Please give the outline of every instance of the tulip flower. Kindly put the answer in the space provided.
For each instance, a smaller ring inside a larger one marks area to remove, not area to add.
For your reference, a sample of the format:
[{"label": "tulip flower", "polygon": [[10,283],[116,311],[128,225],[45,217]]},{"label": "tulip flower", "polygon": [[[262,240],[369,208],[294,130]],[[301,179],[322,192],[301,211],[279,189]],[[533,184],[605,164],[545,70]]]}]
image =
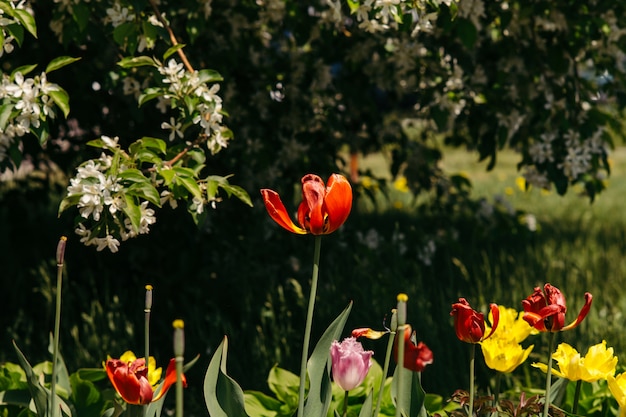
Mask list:
[{"label": "tulip flower", "polygon": [[565,298],[559,289],[547,283],[544,287],[543,291],[538,287],[535,288],[533,293],[521,302],[525,312],[523,318],[532,326],[541,332],[557,332],[571,329],[579,325],[589,312],[592,301],[592,296],[589,292],[585,293],[585,304],[579,313],[578,317],[571,323],[565,326],[565,314],[567,310]]},{"label": "tulip flower", "polygon": [[525,349],[520,344],[504,339],[498,338],[494,336],[480,343],[485,362],[488,367],[499,372],[506,373],[511,373],[528,358],[534,346],[532,345]]},{"label": "tulip flower", "polygon": [[485,324],[484,315],[472,309],[466,299],[460,298],[458,302],[453,304],[451,314],[454,318],[454,322],[456,334],[459,339],[464,342],[473,344],[478,343],[490,337],[497,328],[499,320],[499,310],[497,304],[490,304],[490,308],[493,319],[492,327],[489,333],[485,337]]},{"label": "tulip flower", "polygon": [[[406,325],[407,328],[404,332],[404,344],[405,348],[404,353],[404,368],[417,372],[422,372],[426,366],[433,363],[433,352],[429,349],[427,345],[422,342],[416,343],[415,332],[411,333],[411,325]],[[394,347],[394,357],[397,363],[397,354],[398,342],[397,338]]]},{"label": "tulip flower", "polygon": [[[606,340],[601,343],[591,346],[588,350],[587,354],[583,357],[573,347],[566,343],[561,343],[557,348],[553,355],[554,360],[558,363],[559,370],[553,369],[552,372],[559,377],[567,379],[571,381],[580,381],[593,382],[613,376],[615,372],[618,359],[615,355],[612,347],[606,348]],[[532,366],[536,367],[547,373],[547,365],[539,363],[533,363]]]},{"label": "tulip flower", "polygon": [[301,179],[303,200],[298,208],[297,214],[298,226],[293,222],[278,194],[272,190],[262,188],[261,192],[265,206],[271,218],[283,228],[297,234],[307,234],[320,235],[332,233],[340,227],[346,220],[351,210],[352,202],[352,189],[347,179],[340,174],[332,174],[326,186],[319,176],[312,174],[307,174]]},{"label": "tulip flower", "polygon": [[340,343],[334,340],[330,349],[332,364],[332,375],[335,382],[342,390],[349,391],[359,386],[364,380],[372,364],[372,359],[373,351],[364,351],[362,344],[353,337],[347,337]]},{"label": "tulip flower", "polygon": [[[145,405],[158,400],[165,394],[172,384],[176,382],[175,360],[172,359],[167,367],[165,379],[162,384],[161,390],[155,398],[154,394],[154,390],[148,378],[148,369],[145,365],[145,358],[139,358],[132,361],[126,361],[119,359],[109,359],[106,362],[106,372],[111,382],[115,389],[125,402],[135,405]],[[183,374],[183,383],[186,387],[186,379]]]},{"label": "tulip flower", "polygon": [[356,338],[363,337],[368,338],[366,339],[376,340],[389,333],[389,330],[384,331],[377,331],[370,328],[359,328],[352,330],[351,335]]},{"label": "tulip flower", "polygon": [[620,417],[626,417],[626,372],[620,374],[616,376],[609,375],[607,378],[608,386],[610,391],[616,400],[619,406],[620,413]]}]

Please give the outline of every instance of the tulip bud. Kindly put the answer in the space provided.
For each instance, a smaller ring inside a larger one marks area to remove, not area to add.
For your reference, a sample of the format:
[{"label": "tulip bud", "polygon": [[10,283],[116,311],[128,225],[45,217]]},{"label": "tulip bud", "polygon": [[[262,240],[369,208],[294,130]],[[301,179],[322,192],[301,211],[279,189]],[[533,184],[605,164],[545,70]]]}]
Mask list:
[{"label": "tulip bud", "polygon": [[173,343],[174,355],[178,361],[179,356],[181,359],[184,355],[185,346],[184,333],[184,324],[183,320],[178,319],[173,321],[174,333]]},{"label": "tulip bud", "polygon": [[334,340],[331,346],[332,371],[333,379],[340,388],[345,391],[349,391],[359,386],[364,380],[372,364],[372,359],[373,351],[364,351],[362,344],[353,337],[347,337],[340,343]]},{"label": "tulip bud", "polygon": [[67,237],[62,235],[58,243],[56,251],[56,257],[57,265],[61,267],[64,263],[64,255],[67,241]]}]

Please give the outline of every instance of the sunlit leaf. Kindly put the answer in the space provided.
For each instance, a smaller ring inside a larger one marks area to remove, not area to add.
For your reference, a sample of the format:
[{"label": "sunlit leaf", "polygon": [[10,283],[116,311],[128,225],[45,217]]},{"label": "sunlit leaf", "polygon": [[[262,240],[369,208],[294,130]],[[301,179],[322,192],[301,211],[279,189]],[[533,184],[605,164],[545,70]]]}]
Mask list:
[{"label": "sunlit leaf", "polygon": [[82,58],[78,58],[67,56],[62,56],[54,59],[50,62],[46,68],[45,72],[48,73],[59,69],[63,67],[71,64],[75,62],[80,60]]}]

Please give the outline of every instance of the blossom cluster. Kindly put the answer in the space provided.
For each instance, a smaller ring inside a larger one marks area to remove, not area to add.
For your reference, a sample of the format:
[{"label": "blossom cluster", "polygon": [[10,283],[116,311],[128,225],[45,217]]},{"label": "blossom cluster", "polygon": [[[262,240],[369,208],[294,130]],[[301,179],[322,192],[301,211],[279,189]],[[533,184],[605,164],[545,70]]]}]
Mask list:
[{"label": "blossom cluster", "polygon": [[[117,137],[111,138],[103,135],[101,139],[103,149],[113,152],[113,155],[102,153],[100,158],[87,161],[77,168],[76,176],[70,180],[66,200],[77,206],[81,218],[74,233],[81,237],[80,242],[88,246],[94,245],[98,251],[108,248],[112,253],[119,250],[120,240],[124,241],[140,234],[147,234],[151,225],[156,222],[154,210],[148,206],[149,202],[145,200],[135,206],[132,189],[120,173],[131,168],[127,165],[130,161],[121,161],[120,150]],[[139,213],[139,220],[135,224],[129,214],[135,212]],[[88,227],[84,225],[95,224]]]},{"label": "blossom cluster", "polygon": [[42,72],[31,78],[25,76],[22,72],[19,71],[11,75],[3,73],[0,82],[0,100],[4,103],[2,108],[8,108],[12,116],[4,123],[0,124],[0,162],[6,158],[8,151],[19,139],[35,129],[39,128],[42,122],[49,118],[55,118],[55,104],[50,94],[60,91],[60,87],[54,83],[48,82],[46,73]]}]

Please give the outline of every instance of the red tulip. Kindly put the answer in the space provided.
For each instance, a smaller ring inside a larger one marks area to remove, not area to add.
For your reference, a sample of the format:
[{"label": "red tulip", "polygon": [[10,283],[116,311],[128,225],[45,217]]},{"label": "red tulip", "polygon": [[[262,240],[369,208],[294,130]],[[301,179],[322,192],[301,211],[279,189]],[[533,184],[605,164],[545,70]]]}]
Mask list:
[{"label": "red tulip", "polygon": [[485,337],[485,324],[484,315],[472,309],[469,304],[464,298],[460,298],[458,302],[453,304],[451,314],[454,318],[454,322],[456,334],[459,339],[467,343],[478,343],[490,337],[496,329],[499,321],[499,310],[497,304],[490,304],[493,321],[490,333]]},{"label": "red tulip", "polygon": [[271,218],[283,228],[297,234],[306,234],[310,233],[316,235],[328,234],[338,229],[346,220],[351,210],[352,200],[352,189],[347,179],[340,174],[332,174],[326,186],[318,175],[308,174],[301,179],[303,200],[298,208],[297,217],[300,226],[296,225],[292,220],[279,196],[275,191],[267,189],[261,190],[265,206]]},{"label": "red tulip", "polygon": [[[108,359],[106,362],[106,372],[113,386],[125,402],[136,405],[144,405],[160,399],[176,381],[175,359],[171,359],[167,369],[165,379],[157,396],[154,398],[154,391],[147,378],[148,369],[145,365],[145,358],[139,358],[131,362],[125,362],[118,359]],[[186,386],[186,379],[183,374],[182,378],[184,386]]]},{"label": "red tulip", "polygon": [[[426,366],[433,363],[433,352],[429,349],[427,345],[422,342],[415,343],[415,332],[411,332],[411,326],[407,324],[404,333],[404,368],[417,372],[422,372]],[[396,339],[394,345],[394,357],[397,363],[398,338]]]},{"label": "red tulip", "polygon": [[585,304],[579,313],[578,317],[571,323],[565,326],[565,314],[567,310],[565,298],[559,289],[548,283],[544,286],[543,291],[537,286],[532,294],[522,301],[522,305],[524,309],[523,319],[536,329],[542,332],[556,332],[571,329],[579,325],[589,312],[593,297],[589,292],[585,293]]}]

